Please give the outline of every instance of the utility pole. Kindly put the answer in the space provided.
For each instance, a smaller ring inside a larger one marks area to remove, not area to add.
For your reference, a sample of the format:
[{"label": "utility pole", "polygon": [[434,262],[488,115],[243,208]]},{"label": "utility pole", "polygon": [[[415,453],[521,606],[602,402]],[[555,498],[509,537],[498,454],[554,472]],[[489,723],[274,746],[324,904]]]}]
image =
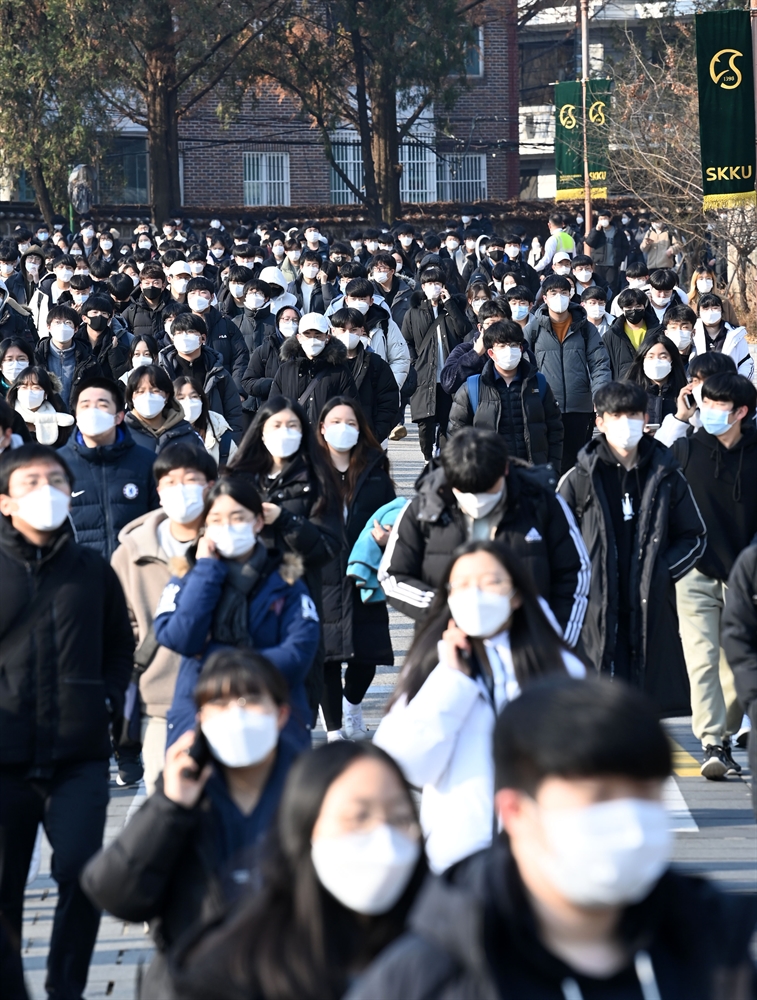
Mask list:
[{"label": "utility pole", "polygon": [[[582,76],[582,114],[584,181],[585,197],[584,215],[585,235],[589,234],[592,228],[592,211],[591,182],[589,168],[587,125],[588,110],[587,91],[589,72],[588,17],[588,0],[580,0],[581,20]],[[755,22],[754,17],[756,0],[751,0],[753,17],[753,33]]]},{"label": "utility pole", "polygon": [[[755,176],[757,173],[757,0],[751,0],[750,7],[750,21],[751,27],[752,49],[754,88],[755,110],[756,138],[755,157]],[[757,176],[755,178],[757,186]]]}]

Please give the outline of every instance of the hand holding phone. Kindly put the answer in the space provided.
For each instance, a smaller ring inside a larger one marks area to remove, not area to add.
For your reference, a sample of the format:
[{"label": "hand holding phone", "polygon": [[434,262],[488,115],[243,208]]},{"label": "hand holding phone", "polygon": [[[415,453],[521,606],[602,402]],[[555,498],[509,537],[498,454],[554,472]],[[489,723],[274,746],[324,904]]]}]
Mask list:
[{"label": "hand holding phone", "polygon": [[470,640],[467,635],[455,624],[454,620],[450,618],[447,629],[442,634],[442,642],[447,665],[467,675],[472,677],[471,650]]},{"label": "hand holding phone", "polygon": [[166,752],[166,759],[163,772],[163,791],[167,798],[184,808],[192,809],[199,800],[205,785],[212,772],[210,762],[210,752],[207,741],[198,726],[198,730],[185,732]]}]

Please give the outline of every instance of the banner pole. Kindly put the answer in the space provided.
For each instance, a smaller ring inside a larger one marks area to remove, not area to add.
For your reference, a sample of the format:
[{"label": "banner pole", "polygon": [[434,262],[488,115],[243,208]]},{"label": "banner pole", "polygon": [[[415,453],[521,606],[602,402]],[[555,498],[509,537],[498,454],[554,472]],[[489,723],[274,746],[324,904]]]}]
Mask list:
[{"label": "banner pole", "polygon": [[755,185],[757,189],[757,0],[751,0],[750,7],[750,18],[752,45],[753,79],[754,87],[755,119]]},{"label": "banner pole", "polygon": [[[587,104],[587,87],[589,71],[588,24],[588,0],[581,0],[582,75],[582,119],[583,141],[584,181],[584,192],[585,196],[584,215],[585,235],[590,234],[592,227],[592,208],[591,183],[589,165],[587,126],[588,109]],[[752,0],[754,4],[757,0]]]}]

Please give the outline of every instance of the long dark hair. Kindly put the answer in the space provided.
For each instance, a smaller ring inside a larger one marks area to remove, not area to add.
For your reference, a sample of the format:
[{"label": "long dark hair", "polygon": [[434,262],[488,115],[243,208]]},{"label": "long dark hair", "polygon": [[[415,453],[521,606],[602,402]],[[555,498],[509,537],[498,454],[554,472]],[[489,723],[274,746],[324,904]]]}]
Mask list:
[{"label": "long dark hair", "polygon": [[[562,654],[570,649],[557,633],[541,605],[533,581],[510,550],[496,541],[482,540],[465,543],[454,552],[444,574],[442,582],[410,647],[397,685],[389,702],[389,707],[404,694],[409,702],[418,693],[428,677],[438,664],[437,645],[447,627],[451,615],[447,601],[447,586],[454,564],[463,556],[478,552],[486,552],[492,555],[508,573],[521,600],[520,606],[513,611],[509,631],[513,665],[517,681],[522,689],[531,680],[553,673],[566,673]],[[480,658],[484,655],[482,640],[472,639],[473,650]]]},{"label": "long dark hair", "polygon": [[237,451],[227,466],[227,475],[242,473],[259,477],[265,477],[273,468],[273,459],[263,442],[263,426],[270,417],[288,408],[297,416],[301,426],[302,440],[299,449],[290,458],[283,460],[285,465],[299,458],[304,462],[317,488],[317,496],[311,512],[317,514],[338,504],[339,491],[330,461],[326,461],[313,435],[312,429],[304,410],[297,402],[282,396],[275,396],[267,400],[257,411],[253,420],[244,435]]},{"label": "long dark hair", "polygon": [[340,741],[301,755],[291,768],[280,803],[276,828],[272,833],[269,857],[263,868],[264,886],[243,905],[228,923],[201,940],[176,978],[190,996],[262,996],[270,1000],[337,1000],[347,991],[350,973],[368,964],[381,950],[402,933],[408,913],[427,871],[423,854],[401,899],[385,914],[364,919],[346,908],[321,886],[311,859],[311,836],[329,787],[356,761],[367,758],[380,761],[395,774],[412,804],[410,789],[397,764],[387,754],[369,742]]},{"label": "long dark hair", "polygon": [[8,391],[6,399],[10,406],[15,407],[19,388],[36,387],[43,389],[47,400],[57,412],[69,412],[58,393],[56,384],[50,374],[44,367],[34,365],[25,369],[18,375]]},{"label": "long dark hair", "polygon": [[342,497],[348,504],[353,500],[356,485],[358,480],[376,452],[384,456],[380,466],[389,474],[389,462],[367,421],[363,409],[358,401],[344,396],[337,396],[330,399],[325,403],[320,413],[315,429],[315,437],[324,455],[324,460],[331,464],[331,458],[328,446],[321,432],[321,426],[328,414],[336,407],[342,405],[347,406],[353,410],[357,421],[360,435],[357,443],[351,451],[349,467],[344,482],[337,481],[337,486]]},{"label": "long dark hair", "polygon": [[177,395],[177,400],[181,403],[178,399],[178,392],[185,385],[189,385],[199,396],[202,403],[202,409],[200,415],[192,426],[199,430],[204,436],[207,430],[209,422],[209,408],[204,388],[200,380],[192,376],[182,375],[173,380],[174,389]]},{"label": "long dark hair", "polygon": [[640,345],[626,377],[629,381],[633,381],[649,390],[656,384],[646,376],[643,365],[645,357],[649,350],[657,344],[661,344],[669,354],[671,361],[671,372],[667,379],[672,393],[675,397],[687,382],[686,374],[679,350],[663,331],[646,336]]}]

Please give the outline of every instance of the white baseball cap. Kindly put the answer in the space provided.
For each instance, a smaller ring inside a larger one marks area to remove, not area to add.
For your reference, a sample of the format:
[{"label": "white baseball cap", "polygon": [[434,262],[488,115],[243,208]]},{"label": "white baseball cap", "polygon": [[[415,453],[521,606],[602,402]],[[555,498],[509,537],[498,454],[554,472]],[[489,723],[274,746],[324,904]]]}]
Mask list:
[{"label": "white baseball cap", "polygon": [[564,251],[561,251],[554,254],[552,261],[553,264],[558,263],[565,261],[571,262],[571,255]]},{"label": "white baseball cap", "polygon": [[298,332],[301,333],[316,331],[326,334],[330,333],[331,327],[329,319],[324,315],[314,312],[303,315],[299,321]]},{"label": "white baseball cap", "polygon": [[181,275],[183,274],[191,277],[191,271],[188,264],[185,261],[177,260],[168,268],[168,274],[172,276]]}]

